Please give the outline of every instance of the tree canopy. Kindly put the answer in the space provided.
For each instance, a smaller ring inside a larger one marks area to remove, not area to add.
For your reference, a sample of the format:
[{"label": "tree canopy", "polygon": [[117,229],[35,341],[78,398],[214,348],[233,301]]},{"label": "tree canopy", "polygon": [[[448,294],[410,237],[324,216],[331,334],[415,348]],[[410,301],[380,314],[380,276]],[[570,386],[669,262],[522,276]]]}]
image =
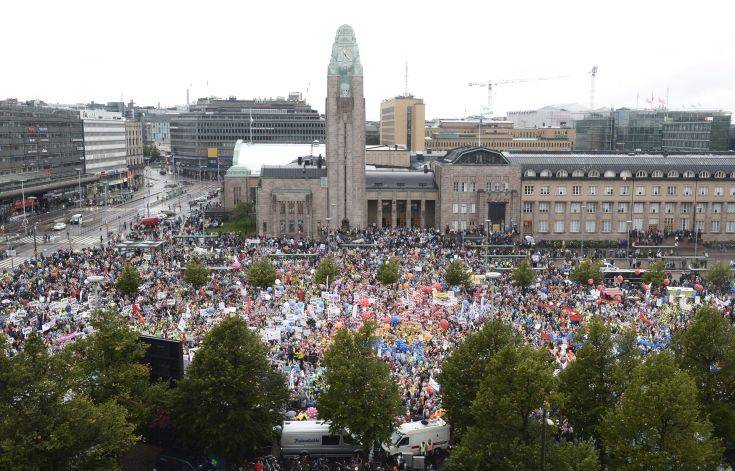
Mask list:
[{"label": "tree canopy", "polygon": [[271,442],[273,429],[282,418],[282,414],[288,398],[288,392],[283,375],[274,371],[267,357],[267,348],[239,316],[229,316],[207,333],[185,375],[173,391],[172,406],[172,421],[177,434],[192,448],[203,453],[216,455],[231,463],[242,464],[247,458],[261,454]]},{"label": "tree canopy", "polygon": [[120,271],[118,276],[115,282],[117,289],[126,294],[132,294],[137,293],[139,287],[142,282],[142,279],[136,267],[129,263],[126,263]]},{"label": "tree canopy", "polygon": [[707,283],[716,291],[726,291],[730,288],[730,284],[732,279],[732,272],[729,266],[723,262],[716,262],[706,271],[704,277]]},{"label": "tree canopy", "polygon": [[600,430],[612,467],[618,469],[712,469],[721,461],[721,449],[711,435],[712,425],[701,415],[697,399],[697,388],[691,377],[677,366],[673,356],[669,352],[651,353],[635,371],[631,383],[613,409],[605,413]]},{"label": "tree canopy", "polygon": [[470,273],[465,265],[461,260],[457,259],[449,263],[446,269],[445,276],[445,281],[451,286],[462,286],[466,284],[470,277]]},{"label": "tree canopy", "polygon": [[511,274],[511,279],[514,285],[518,287],[525,288],[532,284],[536,277],[534,271],[529,264],[527,260],[524,260],[516,265]]},{"label": "tree canopy", "polygon": [[396,258],[393,257],[387,260],[383,260],[380,264],[375,278],[382,284],[386,285],[398,282],[400,275],[400,266]]},{"label": "tree canopy", "polygon": [[194,260],[193,260],[186,265],[184,273],[184,279],[194,287],[197,289],[205,285],[209,281],[210,275],[209,269]]},{"label": "tree canopy", "polygon": [[339,267],[332,256],[327,256],[322,258],[315,272],[315,283],[324,285],[331,284],[339,275]]},{"label": "tree canopy", "polygon": [[646,269],[643,275],[642,279],[644,283],[649,284],[653,286],[659,286],[663,284],[663,280],[667,278],[664,262],[661,260],[657,260],[649,265]]},{"label": "tree canopy", "polygon": [[602,266],[601,262],[593,260],[591,258],[587,258],[579,262],[579,263],[570,273],[570,279],[580,284],[586,285],[591,278],[596,285],[602,282],[603,278],[601,270]]},{"label": "tree canopy", "polygon": [[392,422],[402,409],[398,386],[391,377],[387,364],[375,355],[375,326],[369,322],[354,333],[342,328],[338,331],[324,357],[326,369],[324,379],[325,389],[317,400],[320,418],[331,421],[331,428],[334,433],[347,429],[365,452],[377,442],[385,442],[389,439]]},{"label": "tree canopy", "polygon": [[276,279],[276,268],[268,258],[263,258],[252,263],[247,270],[247,279],[251,285],[261,288],[266,288],[272,286]]}]

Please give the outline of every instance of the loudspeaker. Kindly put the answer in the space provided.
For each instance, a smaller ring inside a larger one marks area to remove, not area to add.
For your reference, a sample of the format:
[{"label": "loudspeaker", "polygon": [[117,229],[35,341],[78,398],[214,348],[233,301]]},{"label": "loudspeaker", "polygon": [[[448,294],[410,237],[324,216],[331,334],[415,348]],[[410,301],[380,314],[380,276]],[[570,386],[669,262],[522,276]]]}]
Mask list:
[{"label": "loudspeaker", "polygon": [[148,346],[143,362],[150,366],[150,378],[152,382],[160,379],[167,380],[180,380],[183,376],[184,372],[183,355],[183,349],[180,341],[160,338],[146,335],[141,335],[140,340]]}]

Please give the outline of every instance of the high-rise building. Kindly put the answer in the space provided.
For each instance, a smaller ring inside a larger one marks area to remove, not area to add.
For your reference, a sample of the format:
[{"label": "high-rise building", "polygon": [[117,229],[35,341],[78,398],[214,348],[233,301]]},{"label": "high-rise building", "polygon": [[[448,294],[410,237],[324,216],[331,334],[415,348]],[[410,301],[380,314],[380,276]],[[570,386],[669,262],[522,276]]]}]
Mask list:
[{"label": "high-rise building", "polygon": [[661,109],[641,110],[623,108],[608,112],[597,112],[589,113],[575,123],[576,136],[575,141],[575,150],[582,151],[612,150],[624,152],[682,152],[725,151],[728,147],[728,132],[731,120],[730,112],[697,110],[683,111],[673,111]]},{"label": "high-rise building", "polygon": [[92,110],[79,110],[80,115],[83,121],[84,133],[84,142],[86,165],[87,172],[99,176],[100,180],[100,186],[97,190],[106,192],[118,190],[125,186],[128,181],[128,173],[125,120],[120,113],[94,109]]},{"label": "high-rise building", "polygon": [[422,99],[415,98],[410,95],[406,95],[384,100],[381,104],[380,135],[380,144],[390,146],[402,146],[411,151],[421,152],[425,150],[424,140],[425,136],[425,106]]},{"label": "high-rise building", "polygon": [[224,174],[231,165],[234,147],[238,139],[255,143],[311,143],[315,140],[324,141],[324,119],[304,101],[299,93],[291,93],[288,98],[283,98],[256,100],[239,100],[234,97],[225,100],[211,98],[201,99],[186,112],[180,113],[171,117],[170,128],[171,150],[175,163],[183,173],[193,176],[211,178]]},{"label": "high-rise building", "polygon": [[363,92],[363,72],[353,28],[344,24],[338,30],[333,47],[331,59],[328,68],[326,110],[326,156],[329,212],[328,210],[329,228],[345,227],[362,228],[366,227],[365,200],[365,104]]},{"label": "high-rise building", "polygon": [[142,184],[144,164],[142,127],[141,122],[129,119],[125,123],[126,145],[128,171],[129,175],[132,179],[132,184],[136,187]]},{"label": "high-rise building", "polygon": [[83,125],[78,112],[42,106],[19,105],[15,99],[0,103],[0,173],[2,214],[22,210],[23,205],[50,207],[73,203],[84,192],[83,188],[97,177],[85,175],[85,156]]}]

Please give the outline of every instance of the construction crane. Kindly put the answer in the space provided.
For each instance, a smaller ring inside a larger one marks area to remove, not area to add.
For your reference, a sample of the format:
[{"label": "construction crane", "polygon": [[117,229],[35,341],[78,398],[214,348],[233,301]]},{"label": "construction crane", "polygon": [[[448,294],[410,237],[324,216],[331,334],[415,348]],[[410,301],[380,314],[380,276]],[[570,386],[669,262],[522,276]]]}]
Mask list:
[{"label": "construction crane", "polygon": [[588,72],[591,78],[590,89],[590,110],[592,111],[594,110],[595,94],[595,82],[598,71],[598,66],[593,66],[591,70]]},{"label": "construction crane", "polygon": [[474,86],[487,87],[488,94],[487,95],[487,105],[486,110],[483,114],[492,115],[492,95],[493,87],[500,85],[533,82],[565,78],[569,75],[563,75],[561,76],[526,78],[507,80],[501,80],[495,81],[489,80],[486,82],[476,82],[468,83],[468,86]]}]

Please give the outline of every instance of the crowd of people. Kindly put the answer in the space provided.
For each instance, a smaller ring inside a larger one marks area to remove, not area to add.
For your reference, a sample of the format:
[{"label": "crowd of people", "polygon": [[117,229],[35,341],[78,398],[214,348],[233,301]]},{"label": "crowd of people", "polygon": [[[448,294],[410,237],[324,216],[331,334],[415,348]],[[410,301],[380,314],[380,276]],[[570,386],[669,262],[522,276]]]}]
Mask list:
[{"label": "crowd of people", "polygon": [[[273,365],[285,374],[292,397],[288,413],[289,418],[318,418],[318,395],[323,386],[323,355],[336,329],[356,329],[369,320],[378,324],[377,354],[387,362],[400,388],[405,408],[398,422],[442,416],[440,385],[436,380],[444,359],[468,333],[478,330],[488,319],[499,318],[514,328],[529,344],[550,350],[560,371],[573,361],[581,343],[576,331],[592,316],[599,316],[615,330],[634,329],[640,349],[648,351],[666,348],[673,333],[685,327],[696,303],[716,305],[734,322],[733,304],[729,294],[655,291],[613,276],[601,286],[577,285],[567,276],[577,261],[574,251],[521,249],[491,251],[474,240],[439,231],[411,229],[329,233],[318,239],[248,238],[233,233],[199,237],[211,223],[200,209],[153,226],[132,223],[127,240],[163,240],[161,247],[144,251],[120,248],[121,234],[95,247],[75,250],[61,249],[0,274],[0,322],[5,338],[4,353],[11,356],[23,348],[23,341],[33,332],[40,332],[52,352],[71,340],[92,333],[89,321],[93,309],[115,305],[139,332],[182,341],[187,362],[192,360],[206,332],[226,315],[240,315],[268,345]],[[246,270],[250,262],[269,255],[278,269],[274,286],[261,291],[248,284]],[[508,280],[512,266],[521,254],[529,254],[538,277],[530,288],[516,287]],[[144,282],[135,296],[123,295],[113,288],[117,275],[126,262],[138,268]],[[455,259],[460,259],[475,273],[468,288],[448,286],[444,277],[446,266]],[[194,258],[212,269],[208,284],[194,291],[183,278],[183,266]],[[401,262],[401,278],[397,287],[380,285],[374,278],[379,264],[392,256]],[[323,255],[331,255],[340,265],[340,275],[320,286],[314,282],[315,269]],[[685,275],[671,284],[691,288],[700,282],[695,275]],[[492,238],[493,242],[513,242],[510,237]]]}]

